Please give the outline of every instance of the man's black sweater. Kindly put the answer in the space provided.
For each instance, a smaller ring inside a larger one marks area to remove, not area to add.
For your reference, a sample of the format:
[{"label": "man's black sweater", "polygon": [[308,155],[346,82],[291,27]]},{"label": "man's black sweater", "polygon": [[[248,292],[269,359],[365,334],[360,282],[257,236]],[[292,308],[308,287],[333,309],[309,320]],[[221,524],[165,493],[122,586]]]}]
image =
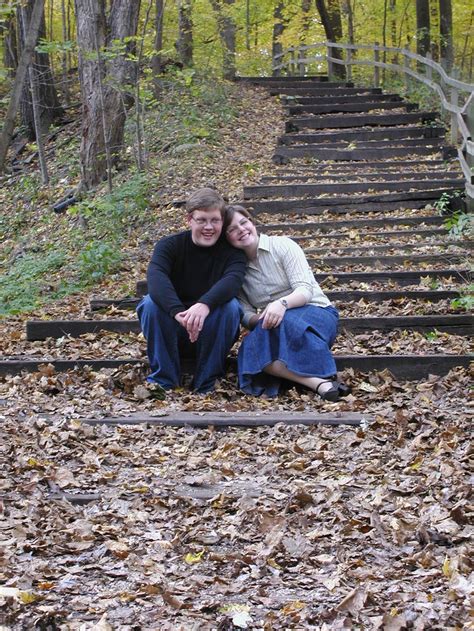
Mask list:
[{"label": "man's black sweater", "polygon": [[197,246],[193,243],[190,230],[161,239],[156,245],[147,272],[148,293],[155,303],[161,307],[172,317],[198,302],[208,305],[210,309],[223,304],[236,296],[243,282],[246,268],[246,258],[243,252],[231,247],[222,236],[216,244],[210,247]]}]

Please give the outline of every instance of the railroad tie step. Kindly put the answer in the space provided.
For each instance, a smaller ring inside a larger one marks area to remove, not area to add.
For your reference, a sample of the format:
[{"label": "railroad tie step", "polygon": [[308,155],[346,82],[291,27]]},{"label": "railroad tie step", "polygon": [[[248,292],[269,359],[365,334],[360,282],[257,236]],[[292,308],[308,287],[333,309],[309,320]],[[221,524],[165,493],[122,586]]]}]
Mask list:
[{"label": "railroad tie step", "polygon": [[[435,329],[442,331],[459,335],[472,335],[473,318],[469,315],[432,315],[428,316],[404,316],[384,317],[340,318],[339,325],[341,330],[356,332],[362,332],[375,330],[388,331],[396,329],[401,329],[419,331],[431,331]],[[50,338],[57,339],[65,336],[70,337],[77,337],[81,335],[106,331],[123,334],[130,333],[139,333],[141,329],[138,320],[127,319],[121,320],[73,320],[49,321],[36,320],[28,321],[26,325],[26,333],[28,341],[36,341]]]},{"label": "railroad tie step", "polygon": [[[306,222],[308,221],[295,222],[287,221],[283,223],[262,223],[256,222],[257,227],[265,231],[276,231],[285,233],[289,230],[293,232],[311,231],[312,234],[317,235],[320,231],[324,233],[328,233],[334,230],[339,230],[342,228],[355,228],[364,229],[364,234],[369,231],[375,228],[382,227],[405,226],[409,227],[426,225],[431,226],[443,226],[446,218],[439,215],[427,215],[425,216],[408,216],[375,218],[353,219],[338,220],[315,222]],[[448,231],[444,226],[441,230]]]},{"label": "railroad tie step", "polygon": [[[458,298],[462,295],[460,291],[456,290],[396,290],[378,291],[356,290],[345,290],[333,291],[325,291],[326,296],[337,305],[341,303],[362,301],[367,302],[381,303],[385,301],[413,300],[415,301],[438,302],[444,300],[453,300]],[[90,298],[89,307],[91,311],[95,311],[104,310],[112,308],[123,310],[135,310],[141,299],[137,297],[128,297],[120,299],[116,299],[97,297]]]},{"label": "railroad tie step", "polygon": [[442,185],[438,188],[430,190],[401,191],[386,193],[380,193],[335,197],[325,197],[297,199],[269,200],[245,200],[242,204],[254,214],[262,212],[270,213],[313,214],[322,214],[328,212],[342,214],[354,212],[381,212],[406,208],[407,201],[411,208],[423,208],[431,200],[437,200],[444,194],[450,194],[458,192],[459,188]]},{"label": "railroad tie step", "polygon": [[299,116],[302,114],[331,114],[340,113],[371,112],[377,110],[386,110],[401,109],[408,112],[418,109],[417,104],[401,101],[387,100],[383,100],[351,102],[342,103],[335,100],[331,103],[314,105],[310,104],[292,105],[286,105],[287,114],[291,116]]},{"label": "railroad tie step", "polygon": [[349,170],[345,172],[331,171],[325,173],[317,172],[313,174],[299,174],[295,173],[286,175],[276,175],[262,176],[259,185],[276,185],[279,183],[312,183],[316,184],[319,182],[334,183],[355,182],[377,182],[382,181],[386,182],[410,180],[427,181],[429,183],[435,180],[443,180],[443,181],[460,178],[462,174],[452,170],[442,171],[406,171],[394,172],[382,171],[378,172],[372,171],[359,172],[355,173]]},{"label": "railroad tie step", "polygon": [[456,189],[464,186],[464,178],[452,177],[448,178],[433,178],[428,181],[424,179],[412,179],[345,182],[327,183],[263,184],[244,187],[244,200],[250,200],[275,198],[289,198],[306,197],[311,195],[356,193],[364,193],[370,191],[407,191],[433,189],[448,187]]},{"label": "railroad tie step", "polygon": [[[402,286],[417,284],[427,281],[435,282],[445,278],[454,282],[468,282],[472,273],[469,267],[463,268],[423,269],[374,271],[374,270],[362,272],[315,272],[316,280],[321,284],[330,281],[331,285],[336,285],[340,283],[361,283],[365,284],[368,282],[390,282]],[[136,287],[136,292],[138,297],[142,297],[147,294],[147,285],[146,281],[138,281]]]},{"label": "railroad tie step", "polygon": [[295,117],[288,121],[285,126],[285,131],[290,132],[295,132],[305,128],[317,129],[334,128],[345,128],[360,127],[369,125],[380,126],[388,126],[403,125],[417,123],[425,124],[430,122],[436,120],[437,116],[436,112],[418,111],[416,112],[393,114],[346,114],[345,116],[333,115],[306,117]]},{"label": "railroad tie step", "polygon": [[[472,362],[473,356],[465,354],[459,355],[449,354],[411,355],[335,355],[336,366],[338,371],[349,369],[363,373],[388,370],[399,380],[418,380],[426,378],[430,375],[445,375],[451,370],[458,367],[468,368]],[[93,358],[59,359],[43,358],[31,359],[6,359],[0,360],[0,376],[5,377],[28,372],[38,372],[42,366],[50,366],[57,372],[87,368],[93,371],[105,369],[115,369],[125,366],[147,367],[148,363],[146,359],[129,358],[103,359],[98,360]],[[228,363],[229,369],[236,370],[236,363],[234,358],[229,358]],[[191,365],[184,364],[183,371],[193,370]]]},{"label": "railroad tie step", "polygon": [[326,83],[319,86],[315,83],[303,88],[295,88],[282,86],[278,88],[268,87],[270,95],[283,97],[316,97],[321,96],[337,98],[341,96],[366,95],[369,94],[381,94],[382,90],[378,88],[350,87],[338,86],[328,86]]},{"label": "railroad tie step", "polygon": [[403,99],[400,95],[393,93],[371,93],[367,92],[362,94],[323,96],[282,96],[281,101],[283,106],[308,105],[344,104],[347,103],[388,102],[392,101],[394,102],[403,103]]},{"label": "railroad tie step", "polygon": [[446,133],[446,128],[441,126],[400,126],[402,127],[349,129],[341,132],[334,132],[322,131],[318,133],[288,133],[279,137],[277,141],[278,145],[292,145],[304,143],[323,143],[341,140],[347,142],[360,141],[376,139],[398,139],[421,138],[427,139],[444,137]]},{"label": "railroad tie step", "polygon": [[372,148],[368,147],[362,148],[347,148],[347,146],[338,148],[327,148],[323,145],[319,145],[313,148],[297,147],[284,147],[278,148],[272,157],[273,163],[278,165],[282,164],[286,164],[293,159],[297,159],[311,157],[318,160],[345,161],[385,160],[396,157],[437,155],[440,154],[446,159],[453,157],[455,149],[448,145],[435,143],[424,146],[384,146]]}]

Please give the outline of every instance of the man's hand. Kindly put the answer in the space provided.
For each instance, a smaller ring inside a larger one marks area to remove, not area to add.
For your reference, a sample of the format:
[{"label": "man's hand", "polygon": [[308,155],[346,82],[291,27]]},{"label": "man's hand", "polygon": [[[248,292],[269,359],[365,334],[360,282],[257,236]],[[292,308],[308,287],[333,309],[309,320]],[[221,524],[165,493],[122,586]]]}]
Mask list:
[{"label": "man's hand", "polygon": [[196,303],[188,309],[175,315],[175,319],[187,330],[189,338],[192,343],[196,342],[203,327],[205,319],[209,315],[210,311],[209,307],[203,303]]},{"label": "man's hand", "polygon": [[279,299],[268,304],[264,310],[259,316],[259,320],[263,320],[262,325],[262,329],[267,329],[276,328],[282,321],[286,311],[286,308],[280,301]]}]

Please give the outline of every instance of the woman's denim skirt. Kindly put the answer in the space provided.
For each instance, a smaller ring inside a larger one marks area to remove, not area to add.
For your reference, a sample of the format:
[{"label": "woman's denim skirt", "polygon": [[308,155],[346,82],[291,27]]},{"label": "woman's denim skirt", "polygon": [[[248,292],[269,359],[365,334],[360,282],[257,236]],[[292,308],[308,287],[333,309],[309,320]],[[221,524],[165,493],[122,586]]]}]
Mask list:
[{"label": "woman's denim skirt", "polygon": [[280,325],[272,329],[263,329],[260,321],[254,330],[244,337],[239,350],[238,359],[239,386],[244,392],[258,396],[263,395],[270,397],[278,395],[281,379],[263,372],[264,367],[277,360],[283,362],[289,370],[302,376],[326,378],[336,374],[337,368],[330,349],[336,337],[339,314],[333,306],[323,307],[307,305],[302,307],[287,310]]}]

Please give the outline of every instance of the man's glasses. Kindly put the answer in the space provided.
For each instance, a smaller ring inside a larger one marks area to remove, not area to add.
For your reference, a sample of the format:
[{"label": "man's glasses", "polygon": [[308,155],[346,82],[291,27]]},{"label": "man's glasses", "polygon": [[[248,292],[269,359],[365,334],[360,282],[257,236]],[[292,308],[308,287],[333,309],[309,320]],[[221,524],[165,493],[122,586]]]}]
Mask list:
[{"label": "man's glasses", "polygon": [[222,224],[222,218],[214,218],[210,219],[204,218],[196,218],[192,217],[192,219],[198,226],[203,227],[209,223],[210,224],[214,227],[218,226]]}]

